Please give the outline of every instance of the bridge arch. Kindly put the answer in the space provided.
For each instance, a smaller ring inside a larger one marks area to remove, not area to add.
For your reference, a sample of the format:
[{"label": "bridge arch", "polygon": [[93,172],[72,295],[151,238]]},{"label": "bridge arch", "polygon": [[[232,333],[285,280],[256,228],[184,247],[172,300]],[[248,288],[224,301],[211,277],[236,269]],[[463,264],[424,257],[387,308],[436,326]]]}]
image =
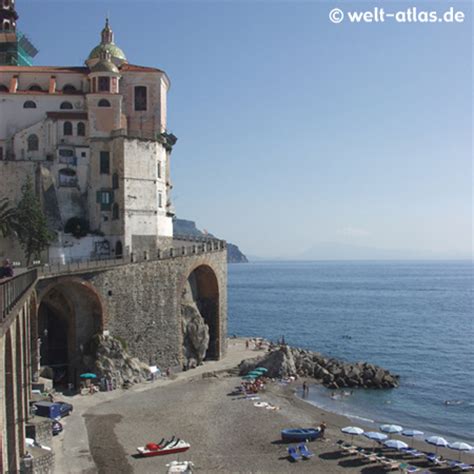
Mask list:
[{"label": "bridge arch", "polygon": [[5,402],[6,446],[6,472],[17,472],[18,468],[17,461],[17,436],[15,410],[15,393],[14,360],[12,343],[11,330],[8,330],[4,339],[4,374]]},{"label": "bridge arch", "polygon": [[[201,262],[190,268],[187,274],[187,278],[180,286],[180,304],[182,313],[181,317],[184,318],[183,309],[183,305],[195,305],[208,328],[209,340],[207,349],[204,358],[206,360],[216,360],[220,358],[220,341],[222,336],[220,333],[220,299],[219,282],[216,273],[212,267],[206,263]],[[183,346],[186,346],[186,334],[183,334]],[[182,325],[184,328],[184,320],[182,319]]]},{"label": "bridge arch", "polygon": [[93,336],[103,331],[104,325],[104,313],[102,299],[98,292],[89,282],[73,277],[63,277],[55,280],[45,287],[39,296],[38,317],[38,336],[40,340],[40,362],[42,367],[49,367],[48,371],[52,375],[55,386],[64,386],[69,383],[78,384],[80,372],[88,369],[88,346]]}]

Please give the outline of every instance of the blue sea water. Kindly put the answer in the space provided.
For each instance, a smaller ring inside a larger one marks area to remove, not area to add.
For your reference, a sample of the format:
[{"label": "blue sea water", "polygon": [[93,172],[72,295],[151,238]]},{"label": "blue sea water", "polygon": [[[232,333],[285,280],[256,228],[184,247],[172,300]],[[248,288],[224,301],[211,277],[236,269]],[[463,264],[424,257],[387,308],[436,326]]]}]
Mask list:
[{"label": "blue sea water", "polygon": [[[353,395],[333,401],[324,387],[311,386],[310,401],[325,409],[371,420],[375,423],[388,422],[445,436],[448,440],[461,439],[472,443],[474,439],[474,375],[473,266],[469,261],[444,262],[263,262],[229,265],[228,288],[228,333],[243,336],[260,336],[276,341],[284,334],[286,343],[350,361],[366,361],[380,365],[401,376],[401,387],[391,390],[355,390]],[[463,403],[446,405],[445,400],[457,400]]]}]

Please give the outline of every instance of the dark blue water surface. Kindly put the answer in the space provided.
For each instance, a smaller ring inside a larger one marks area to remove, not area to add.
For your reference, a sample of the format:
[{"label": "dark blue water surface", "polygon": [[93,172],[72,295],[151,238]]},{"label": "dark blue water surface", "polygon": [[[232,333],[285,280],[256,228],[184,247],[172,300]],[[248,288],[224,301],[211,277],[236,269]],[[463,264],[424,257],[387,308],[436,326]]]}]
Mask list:
[{"label": "dark blue water surface", "polygon": [[[312,387],[310,394],[311,401],[328,410],[357,416],[378,422],[391,422],[456,439],[474,442],[474,383],[473,264],[467,262],[265,262],[229,265],[228,311],[229,315],[229,333],[241,336],[260,336],[277,341],[284,334],[286,343],[350,361],[366,361],[380,365],[402,376],[400,388],[386,391],[356,390],[352,396],[332,400],[325,388]],[[446,405],[445,400],[456,400],[462,403]]]}]

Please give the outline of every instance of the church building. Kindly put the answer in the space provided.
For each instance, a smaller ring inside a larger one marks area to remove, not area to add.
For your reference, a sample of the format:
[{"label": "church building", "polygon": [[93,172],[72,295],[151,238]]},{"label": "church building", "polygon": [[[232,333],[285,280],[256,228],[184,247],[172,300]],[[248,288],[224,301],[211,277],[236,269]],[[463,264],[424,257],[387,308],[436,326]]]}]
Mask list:
[{"label": "church building", "polygon": [[[167,132],[167,98],[170,82],[165,72],[159,69],[131,64],[122,50],[115,44],[113,31],[107,19],[100,35],[100,43],[92,49],[83,66],[34,66],[31,62],[37,51],[30,41],[17,30],[17,14],[14,0],[0,0],[0,181],[1,197],[7,197],[13,206],[21,198],[21,188],[28,176],[32,179],[55,238],[46,257],[49,261],[62,263],[82,259],[119,257],[131,253],[155,252],[161,245],[172,240],[172,218],[174,214],[171,200],[170,155],[177,138]],[[21,259],[21,251],[12,243],[0,242],[5,257]]]}]

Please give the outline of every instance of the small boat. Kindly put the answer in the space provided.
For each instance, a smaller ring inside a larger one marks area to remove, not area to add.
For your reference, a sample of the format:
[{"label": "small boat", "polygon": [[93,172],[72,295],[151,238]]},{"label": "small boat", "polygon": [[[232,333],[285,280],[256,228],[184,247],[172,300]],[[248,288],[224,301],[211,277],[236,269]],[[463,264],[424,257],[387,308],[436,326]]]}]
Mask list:
[{"label": "small boat", "polygon": [[187,473],[185,474],[193,473],[193,463],[190,461],[172,461],[172,462],[166,465],[168,467],[167,474],[176,473]]},{"label": "small boat", "polygon": [[302,428],[298,428],[296,429],[285,429],[281,431],[281,436],[283,441],[288,442],[292,442],[305,441],[307,440],[312,441],[317,439],[321,434],[320,430],[315,428],[310,428],[306,429]]},{"label": "small boat", "polygon": [[190,444],[180,439],[174,439],[174,436],[170,441],[166,442],[154,443],[149,443],[144,447],[138,447],[137,449],[139,457],[147,457],[178,453],[186,451],[190,448]]}]

